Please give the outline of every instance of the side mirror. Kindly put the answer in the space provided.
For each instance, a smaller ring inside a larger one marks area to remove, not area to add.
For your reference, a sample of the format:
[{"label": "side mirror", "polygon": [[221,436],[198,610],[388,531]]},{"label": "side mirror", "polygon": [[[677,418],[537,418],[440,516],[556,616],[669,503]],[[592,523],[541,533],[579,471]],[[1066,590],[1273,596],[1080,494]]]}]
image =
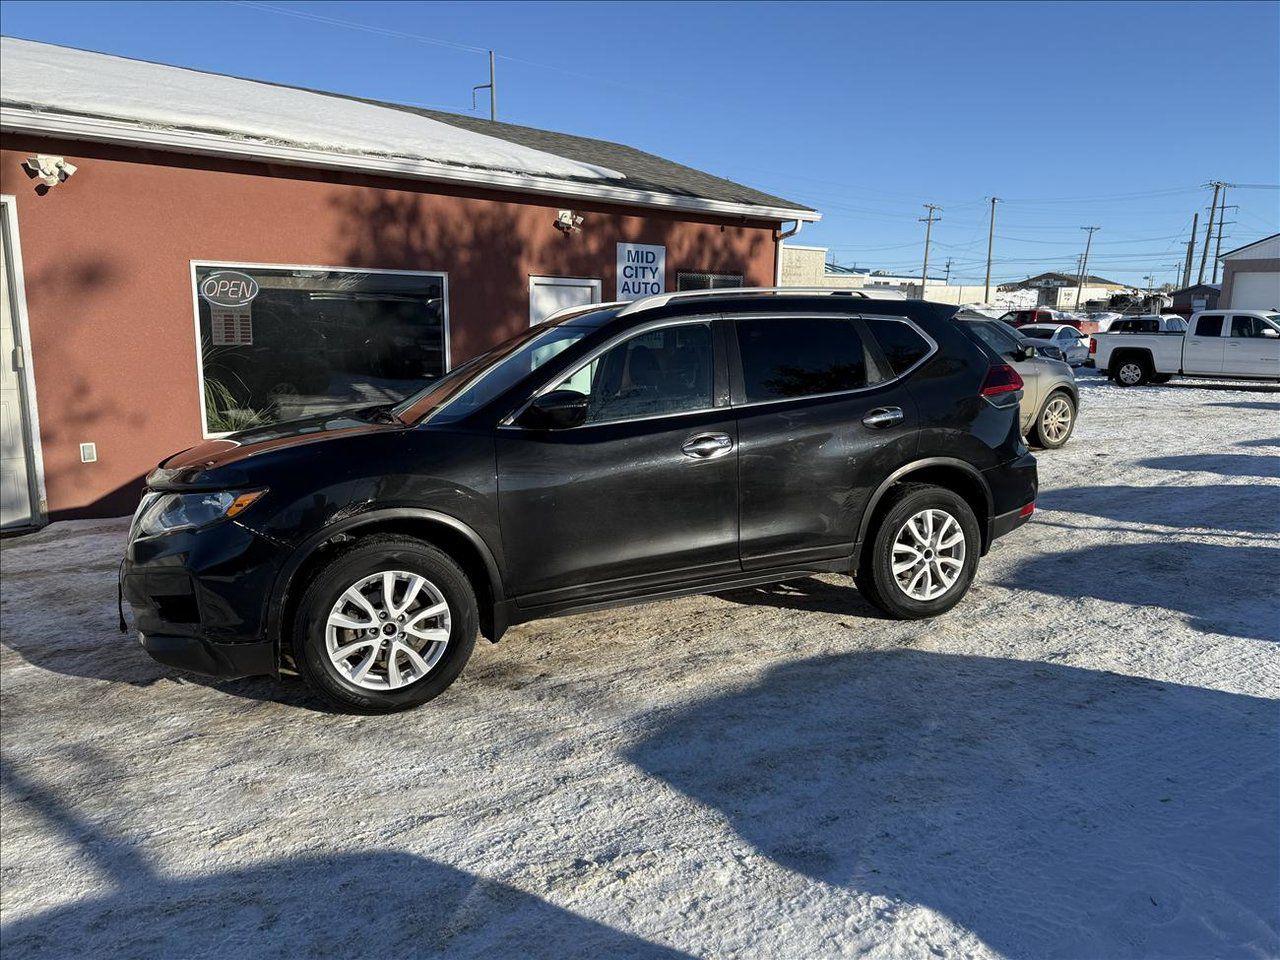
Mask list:
[{"label": "side mirror", "polygon": [[1036,349],[1034,345],[1026,344],[1020,344],[1015,350],[1013,354],[1013,359],[1020,361],[1028,360],[1036,355]]},{"label": "side mirror", "polygon": [[536,429],[566,429],[582,425],[586,420],[588,412],[588,397],[576,391],[560,389],[544,394],[534,399],[519,418],[519,425]]},{"label": "side mirror", "polygon": [[1280,331],[1270,327],[1264,327],[1262,330],[1262,336],[1266,338],[1271,338],[1273,339],[1280,338]]}]

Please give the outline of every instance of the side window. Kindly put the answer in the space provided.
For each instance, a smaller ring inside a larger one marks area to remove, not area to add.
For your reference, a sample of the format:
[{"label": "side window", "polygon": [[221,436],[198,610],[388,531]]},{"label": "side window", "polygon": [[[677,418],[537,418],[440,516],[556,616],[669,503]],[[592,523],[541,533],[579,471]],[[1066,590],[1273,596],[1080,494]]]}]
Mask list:
[{"label": "side window", "polygon": [[867,385],[867,364],[864,344],[853,321],[839,318],[779,318],[742,319],[737,323],[745,396],[747,402],[825,394],[858,388]]},{"label": "side window", "polygon": [[930,352],[930,345],[912,326],[900,320],[868,318],[867,322],[874,337],[884,354],[894,376],[900,375],[917,363]]},{"label": "side window", "polygon": [[992,349],[998,354],[1006,357],[1012,355],[1019,345],[1015,339],[1002,331],[994,324],[983,322],[976,322],[971,324],[972,331]]},{"label": "side window", "polygon": [[1261,338],[1263,335],[1262,331],[1265,325],[1260,319],[1254,317],[1241,315],[1233,315],[1231,319],[1230,336],[1234,338]]},{"label": "side window", "polygon": [[1057,338],[1062,341],[1070,341],[1077,338],[1077,333],[1070,328],[1064,327],[1058,331]]},{"label": "side window", "polygon": [[585,393],[589,396],[587,424],[704,410],[713,407],[713,369],[711,328],[706,322],[661,328],[640,334],[612,348],[564,379],[556,388]]},{"label": "side window", "polygon": [[1215,337],[1220,335],[1222,330],[1224,317],[1220,315],[1203,315],[1197,321],[1196,326],[1195,335],[1205,337]]}]

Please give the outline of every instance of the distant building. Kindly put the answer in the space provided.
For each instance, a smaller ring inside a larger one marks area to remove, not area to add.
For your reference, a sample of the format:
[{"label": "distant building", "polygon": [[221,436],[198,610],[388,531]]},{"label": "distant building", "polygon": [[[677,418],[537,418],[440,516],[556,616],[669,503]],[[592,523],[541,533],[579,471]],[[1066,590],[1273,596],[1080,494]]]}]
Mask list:
[{"label": "distant building", "polygon": [[[783,244],[781,258],[781,285],[795,287],[822,287],[836,289],[891,288],[897,292],[909,293],[905,288],[913,286],[918,290],[920,283],[919,273],[908,274],[839,265],[828,261],[828,247]],[[929,276],[927,282],[928,287],[943,286],[947,283],[943,276]]]},{"label": "distant building", "polygon": [[1224,268],[1220,304],[1226,308],[1280,310],[1280,232],[1220,255]]},{"label": "distant building", "polygon": [[1170,295],[1172,299],[1172,312],[1188,317],[1198,311],[1215,309],[1219,304],[1221,289],[1220,285],[1215,284],[1199,283],[1180,289],[1172,291]]},{"label": "distant building", "polygon": [[1047,272],[1013,283],[1002,284],[999,288],[1003,293],[1024,290],[1034,290],[1037,294],[1037,306],[1068,310],[1076,308],[1077,298],[1082,310],[1088,301],[1106,300],[1117,294],[1133,292],[1131,287],[1093,275],[1086,276],[1081,284],[1079,277],[1058,272]]}]

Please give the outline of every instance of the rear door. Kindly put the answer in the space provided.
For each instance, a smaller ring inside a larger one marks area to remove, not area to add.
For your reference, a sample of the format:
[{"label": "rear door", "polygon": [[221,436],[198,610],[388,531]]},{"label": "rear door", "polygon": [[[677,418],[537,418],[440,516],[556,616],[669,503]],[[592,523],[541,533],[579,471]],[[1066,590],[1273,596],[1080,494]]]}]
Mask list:
[{"label": "rear door", "polygon": [[1223,364],[1223,373],[1263,377],[1280,378],[1280,325],[1273,325],[1263,318],[1244,314],[1232,314],[1226,330]]},{"label": "rear door", "polygon": [[[734,318],[730,365],[739,443],[740,546],[743,569],[759,569],[849,556],[853,552],[863,511],[879,480],[913,455],[918,443],[918,415],[915,403],[899,374],[921,361],[935,346],[907,319],[772,314]],[[882,328],[884,350],[873,337],[871,327]]]},{"label": "rear door", "polygon": [[1182,367],[1183,372],[1191,374],[1208,374],[1223,372],[1225,318],[1223,314],[1201,314],[1193,322],[1193,326],[1183,338]]}]

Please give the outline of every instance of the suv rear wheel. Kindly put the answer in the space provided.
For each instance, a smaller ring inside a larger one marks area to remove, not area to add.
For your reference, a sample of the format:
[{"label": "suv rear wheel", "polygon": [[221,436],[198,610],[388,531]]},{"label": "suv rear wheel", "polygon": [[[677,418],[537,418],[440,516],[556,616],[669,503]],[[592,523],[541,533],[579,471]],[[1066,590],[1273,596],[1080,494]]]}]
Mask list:
[{"label": "suv rear wheel", "polygon": [[978,522],[971,507],[961,496],[945,488],[926,484],[904,484],[886,513],[882,516],[855,578],[860,590],[869,601],[896,619],[920,619],[938,615],[952,609],[965,595],[976,572],[981,543]]},{"label": "suv rear wheel", "polygon": [[457,678],[474,649],[478,618],[475,594],[465,574],[449,556],[422,541],[405,537],[378,536],[363,540],[322,568],[304,593],[295,619],[293,647],[303,678],[320,696],[339,709],[363,713],[388,713],[415,707],[439,695]]}]

